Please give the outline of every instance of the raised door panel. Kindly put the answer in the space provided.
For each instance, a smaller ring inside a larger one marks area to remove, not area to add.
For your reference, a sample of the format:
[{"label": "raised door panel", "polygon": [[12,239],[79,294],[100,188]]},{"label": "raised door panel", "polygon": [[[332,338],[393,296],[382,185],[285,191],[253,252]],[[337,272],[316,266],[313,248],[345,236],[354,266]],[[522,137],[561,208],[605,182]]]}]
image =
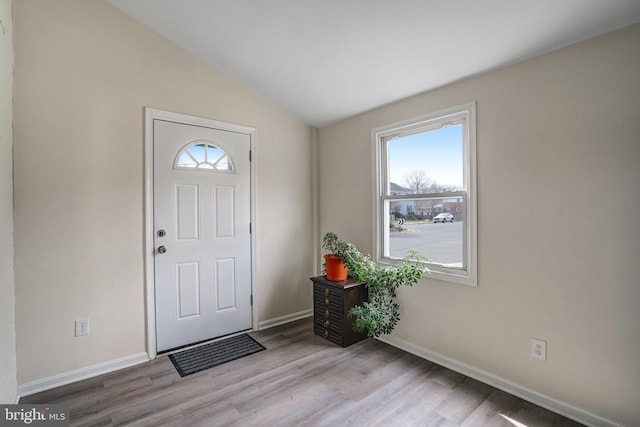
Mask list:
[{"label": "raised door panel", "polygon": [[178,241],[191,240],[197,240],[199,236],[199,219],[200,215],[199,202],[199,188],[197,184],[177,184],[175,188],[176,202],[175,201],[176,237]]}]

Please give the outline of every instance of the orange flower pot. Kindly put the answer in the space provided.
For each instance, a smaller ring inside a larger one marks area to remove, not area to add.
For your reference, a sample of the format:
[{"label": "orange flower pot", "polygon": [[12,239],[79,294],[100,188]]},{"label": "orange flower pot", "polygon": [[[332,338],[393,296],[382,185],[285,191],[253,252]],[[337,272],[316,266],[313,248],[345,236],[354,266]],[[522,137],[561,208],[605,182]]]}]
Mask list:
[{"label": "orange flower pot", "polygon": [[337,258],[329,254],[324,255],[326,268],[326,272],[327,280],[334,281],[342,281],[346,280],[348,274],[348,270],[341,258]]}]

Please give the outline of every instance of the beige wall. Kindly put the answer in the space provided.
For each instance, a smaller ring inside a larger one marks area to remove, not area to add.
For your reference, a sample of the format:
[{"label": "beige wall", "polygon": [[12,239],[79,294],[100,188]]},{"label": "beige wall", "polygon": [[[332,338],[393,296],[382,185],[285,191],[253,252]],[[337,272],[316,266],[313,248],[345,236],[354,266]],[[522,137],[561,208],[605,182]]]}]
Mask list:
[{"label": "beige wall", "polygon": [[[640,418],[638,400],[640,393],[640,296],[638,256],[640,252],[640,165],[640,24],[552,53],[545,56],[467,80],[381,108],[320,130],[320,210],[321,232],[334,231],[357,244],[363,251],[372,251],[372,211],[371,128],[477,100],[479,284],[477,288],[428,280],[416,287],[399,292],[402,318],[394,336],[422,349],[442,355],[603,418],[633,426]],[[548,341],[548,360],[544,362],[529,357],[531,336]]]},{"label": "beige wall", "polygon": [[14,242],[12,151],[13,147],[12,118],[13,57],[11,0],[0,0],[0,344],[0,403],[14,403],[16,396],[16,364],[15,341],[15,297],[13,263],[13,240]]},{"label": "beige wall", "polygon": [[[600,416],[630,425],[640,417],[636,401],[640,391],[640,340],[636,329],[640,319],[637,255],[640,251],[639,199],[640,121],[640,26],[636,26],[511,67],[470,79],[365,114],[319,131],[320,211],[321,231],[335,230],[367,252],[372,244],[370,163],[372,128],[473,100],[478,101],[479,241],[479,286],[475,288],[432,281],[401,291],[402,319],[395,336],[419,347],[433,351]],[[18,380],[20,384],[145,351],[143,253],[143,105],[257,127],[257,257],[260,321],[311,308],[307,279],[312,272],[311,129],[234,81],[158,36],[100,0],[21,0],[14,5],[16,70],[15,89],[15,262]],[[10,45],[3,36],[0,46],[0,130],[1,272],[11,272],[11,181],[10,104],[4,94],[11,89],[9,71]],[[0,340],[13,340],[12,276],[0,275]],[[10,399],[15,389],[12,349],[3,346],[0,355],[1,380],[0,401]],[[548,362],[528,357],[531,336],[548,340]],[[73,319],[90,317],[91,336],[73,338]],[[3,25],[9,0],[0,0]]]},{"label": "beige wall", "polygon": [[[15,93],[15,262],[18,383],[22,384],[146,351],[143,261],[143,106],[147,106],[255,127],[257,131],[256,160],[257,178],[257,279],[260,322],[310,308],[311,294],[308,279],[312,272],[311,174],[311,128],[100,0],[21,0],[15,4],[15,42],[16,64]],[[74,339],[73,319],[90,317],[91,335]]]}]

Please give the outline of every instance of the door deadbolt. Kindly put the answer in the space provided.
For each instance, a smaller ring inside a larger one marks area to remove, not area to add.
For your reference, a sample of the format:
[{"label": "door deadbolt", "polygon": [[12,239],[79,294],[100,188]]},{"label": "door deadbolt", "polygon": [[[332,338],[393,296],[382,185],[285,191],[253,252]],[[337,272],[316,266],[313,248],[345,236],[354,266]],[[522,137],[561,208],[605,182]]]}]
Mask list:
[{"label": "door deadbolt", "polygon": [[157,253],[163,254],[167,252],[167,250],[165,246],[159,246],[157,250],[159,252]]},{"label": "door deadbolt", "polygon": [[166,233],[164,229],[159,229],[157,233],[158,237],[165,237],[166,235]]}]

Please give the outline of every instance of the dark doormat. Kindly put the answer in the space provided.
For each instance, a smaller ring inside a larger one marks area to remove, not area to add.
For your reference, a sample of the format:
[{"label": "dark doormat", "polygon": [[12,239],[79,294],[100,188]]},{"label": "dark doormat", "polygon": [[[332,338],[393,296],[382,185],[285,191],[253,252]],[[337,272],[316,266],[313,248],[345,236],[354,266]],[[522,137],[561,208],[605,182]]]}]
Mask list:
[{"label": "dark doormat", "polygon": [[246,334],[242,334],[229,338],[171,354],[169,358],[180,375],[182,377],[223,364],[230,361],[265,350],[265,347]]}]

